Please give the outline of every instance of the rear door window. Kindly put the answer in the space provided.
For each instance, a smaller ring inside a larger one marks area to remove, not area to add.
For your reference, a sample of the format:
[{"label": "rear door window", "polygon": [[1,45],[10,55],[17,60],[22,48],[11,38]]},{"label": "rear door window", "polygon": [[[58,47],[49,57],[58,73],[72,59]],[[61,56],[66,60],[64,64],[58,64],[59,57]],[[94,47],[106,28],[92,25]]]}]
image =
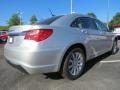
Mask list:
[{"label": "rear door window", "polygon": [[85,17],[83,18],[79,18],[79,22],[82,26],[82,28],[87,29],[91,28],[90,27],[90,22],[89,18]]},{"label": "rear door window", "polygon": [[96,23],[95,23],[93,18],[89,18],[90,20],[90,29],[94,30],[98,30],[98,27],[96,25]]},{"label": "rear door window", "polygon": [[72,22],[71,27],[75,27],[79,28],[79,24],[81,24],[82,28],[87,29],[91,28],[90,27],[90,21],[88,17],[80,17],[76,19]]}]

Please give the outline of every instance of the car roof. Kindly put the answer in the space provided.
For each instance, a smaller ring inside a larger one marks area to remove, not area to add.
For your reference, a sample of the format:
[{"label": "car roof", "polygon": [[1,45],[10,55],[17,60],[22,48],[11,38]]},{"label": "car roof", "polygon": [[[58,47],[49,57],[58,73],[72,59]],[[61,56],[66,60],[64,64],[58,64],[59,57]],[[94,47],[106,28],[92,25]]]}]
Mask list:
[{"label": "car roof", "polygon": [[94,18],[91,16],[82,14],[76,13],[71,13],[73,14],[68,14],[65,16],[76,16],[87,17]]},{"label": "car roof", "polygon": [[[50,25],[57,26],[68,26],[68,28],[73,21],[74,20],[79,17],[86,17],[93,18],[93,17],[86,15],[84,15],[76,13],[74,13],[70,14],[64,15],[57,20],[50,24]],[[94,19],[95,19],[95,18],[94,17]]]}]

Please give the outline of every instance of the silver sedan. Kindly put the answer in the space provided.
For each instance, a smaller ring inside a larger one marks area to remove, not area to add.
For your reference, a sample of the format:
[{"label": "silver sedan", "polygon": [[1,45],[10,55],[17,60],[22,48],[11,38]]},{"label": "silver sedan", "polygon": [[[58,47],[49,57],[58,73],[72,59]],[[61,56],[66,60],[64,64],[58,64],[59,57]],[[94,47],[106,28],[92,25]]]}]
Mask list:
[{"label": "silver sedan", "polygon": [[86,61],[96,57],[110,51],[111,53],[115,54],[117,51],[117,39],[113,33],[111,33],[103,23],[95,18],[83,15],[77,14],[73,14],[58,16],[54,16],[50,18],[43,20],[35,25],[28,25],[14,26],[9,29],[9,35],[8,40],[4,48],[4,55],[7,62],[13,66],[17,67],[17,68],[30,74],[40,73],[57,72],[61,72],[62,76],[71,80],[74,80],[80,77],[84,70]]}]

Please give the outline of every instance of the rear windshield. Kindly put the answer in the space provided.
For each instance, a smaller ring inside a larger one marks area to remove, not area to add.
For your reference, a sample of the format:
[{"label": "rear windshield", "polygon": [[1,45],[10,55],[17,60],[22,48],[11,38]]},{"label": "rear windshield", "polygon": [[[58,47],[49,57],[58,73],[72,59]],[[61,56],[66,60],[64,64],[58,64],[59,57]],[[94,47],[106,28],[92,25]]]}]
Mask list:
[{"label": "rear windshield", "polygon": [[53,16],[53,17],[46,19],[43,20],[37,23],[37,24],[48,25],[49,25],[61,17],[63,16]]}]

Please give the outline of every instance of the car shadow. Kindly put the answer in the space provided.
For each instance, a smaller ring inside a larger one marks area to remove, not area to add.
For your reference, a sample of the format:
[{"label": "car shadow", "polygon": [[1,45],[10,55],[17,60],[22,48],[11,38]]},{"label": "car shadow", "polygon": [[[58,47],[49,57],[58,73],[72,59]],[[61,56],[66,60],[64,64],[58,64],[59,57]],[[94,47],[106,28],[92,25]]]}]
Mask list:
[{"label": "car shadow", "polygon": [[104,59],[109,58],[107,57],[111,56],[111,53],[109,52],[107,53],[106,53],[102,55],[90,60],[86,62],[86,66],[82,75],[83,75],[89,71],[91,68],[92,70],[92,66],[93,67],[98,63]]},{"label": "car shadow", "polygon": [[[105,53],[105,54],[90,60],[86,62],[86,66],[84,70],[82,75],[81,76],[88,72],[91,68],[92,70],[93,65],[94,66],[102,60],[112,55],[110,54],[112,53]],[[60,73],[47,73],[43,75],[47,76],[44,78],[49,79],[58,80],[63,79],[63,78]]]},{"label": "car shadow", "polygon": [[43,75],[47,76],[44,78],[47,79],[59,80],[63,79],[62,75],[58,72],[54,73],[46,73]]}]

